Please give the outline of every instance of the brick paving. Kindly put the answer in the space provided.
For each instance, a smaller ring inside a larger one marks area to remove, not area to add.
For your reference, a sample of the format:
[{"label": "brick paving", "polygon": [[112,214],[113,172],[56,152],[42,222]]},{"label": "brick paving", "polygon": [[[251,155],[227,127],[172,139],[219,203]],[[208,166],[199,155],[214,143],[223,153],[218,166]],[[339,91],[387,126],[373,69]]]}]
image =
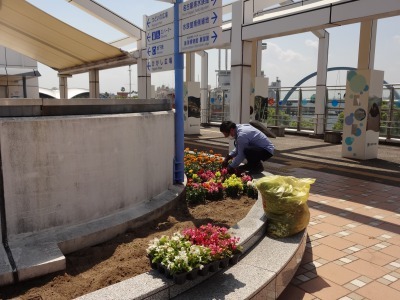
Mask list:
[{"label": "brick paving", "polygon": [[[287,135],[273,140],[278,153],[269,161],[264,162],[265,170],[273,174],[315,178],[316,182],[312,185],[308,202],[311,217],[308,229],[308,240],[305,253],[299,269],[289,285],[280,296],[279,300],[312,299],[338,299],[347,300],[400,299],[400,147],[380,144],[377,159],[365,161],[352,160],[341,157],[341,145],[328,144],[321,140],[300,136]],[[185,137],[186,147],[204,149],[211,149],[224,155],[228,148],[227,141],[221,138],[217,128],[202,128],[200,136]]]}]

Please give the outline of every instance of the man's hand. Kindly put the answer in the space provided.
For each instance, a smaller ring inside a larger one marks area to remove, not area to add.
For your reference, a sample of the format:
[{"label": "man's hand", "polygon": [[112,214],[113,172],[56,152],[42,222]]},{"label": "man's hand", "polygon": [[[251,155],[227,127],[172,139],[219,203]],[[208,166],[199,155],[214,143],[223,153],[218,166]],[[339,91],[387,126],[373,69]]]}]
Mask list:
[{"label": "man's hand", "polygon": [[236,171],[236,169],[231,167],[228,165],[227,170],[229,174],[234,174]]},{"label": "man's hand", "polygon": [[225,168],[228,166],[229,161],[232,157],[228,154],[225,158],[223,162],[222,163],[222,167]]}]

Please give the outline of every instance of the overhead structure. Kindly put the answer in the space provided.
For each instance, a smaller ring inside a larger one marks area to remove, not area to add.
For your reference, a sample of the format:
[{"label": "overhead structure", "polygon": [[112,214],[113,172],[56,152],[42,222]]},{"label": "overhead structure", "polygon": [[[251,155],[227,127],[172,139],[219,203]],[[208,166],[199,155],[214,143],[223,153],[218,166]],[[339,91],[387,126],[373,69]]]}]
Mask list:
[{"label": "overhead structure", "polygon": [[[375,1],[371,0],[332,0],[310,1],[300,1],[284,7],[271,8],[271,4],[277,4],[283,1],[275,0],[250,0],[233,2],[231,7],[224,7],[224,12],[231,11],[239,16],[222,25],[223,29],[222,42],[225,47],[231,44],[233,60],[236,56],[239,60],[232,61],[231,85],[236,91],[232,90],[231,113],[234,122],[247,122],[249,118],[248,105],[248,99],[250,99],[251,81],[243,78],[241,69],[247,69],[250,63],[246,61],[246,53],[250,54],[253,46],[249,42],[313,31],[324,43],[320,45],[320,52],[319,59],[327,60],[328,37],[324,33],[323,29],[337,26],[400,15],[400,2],[396,0]],[[319,78],[318,83],[324,85],[326,75]],[[326,70],[326,66],[319,64],[319,70]],[[236,36],[240,36],[240,40],[235,42]],[[322,128],[318,123],[318,131]]]},{"label": "overhead structure", "polygon": [[126,34],[126,37],[121,38],[108,44],[117,47],[123,47],[136,42],[141,39],[141,35],[145,32],[141,28],[122,17],[115,13],[93,0],[65,0],[69,3],[77,7],[100,20],[111,26],[122,33]]},{"label": "overhead structure", "polygon": [[69,74],[74,74],[73,68],[85,66],[88,68],[101,65],[104,68],[113,66],[117,64],[126,64],[126,60],[132,60],[128,53],[101,41],[70,26],[62,22],[27,2],[23,0],[2,0],[0,8],[0,44],[6,47],[14,50],[40,62],[58,71],[70,69]]}]

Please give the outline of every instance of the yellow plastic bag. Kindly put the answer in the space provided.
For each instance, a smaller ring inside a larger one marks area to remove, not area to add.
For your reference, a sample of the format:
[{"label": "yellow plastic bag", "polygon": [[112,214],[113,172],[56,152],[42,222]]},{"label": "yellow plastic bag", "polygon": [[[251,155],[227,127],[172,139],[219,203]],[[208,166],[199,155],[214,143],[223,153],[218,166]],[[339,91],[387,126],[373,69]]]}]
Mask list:
[{"label": "yellow plastic bag", "polygon": [[274,237],[286,237],[297,233],[306,228],[309,222],[310,215],[307,203],[311,183],[315,183],[315,179],[309,178],[296,178],[292,176],[284,176],[274,175],[261,178],[256,182],[256,186],[261,194],[263,202],[263,207],[267,217],[267,234]]}]

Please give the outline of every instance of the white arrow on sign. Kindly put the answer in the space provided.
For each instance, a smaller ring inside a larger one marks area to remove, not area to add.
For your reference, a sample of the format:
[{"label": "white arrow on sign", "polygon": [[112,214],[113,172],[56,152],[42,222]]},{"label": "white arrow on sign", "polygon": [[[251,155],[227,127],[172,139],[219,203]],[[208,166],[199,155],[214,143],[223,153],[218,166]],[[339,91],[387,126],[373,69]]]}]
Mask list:
[{"label": "white arrow on sign", "polygon": [[181,3],[179,9],[180,13],[179,14],[179,19],[187,18],[196,14],[202,13],[206,11],[221,7],[222,7],[222,0],[192,0]]},{"label": "white arrow on sign", "polygon": [[180,36],[208,29],[213,27],[222,26],[222,8],[216,8],[218,9],[208,11],[204,13],[180,20]]},{"label": "white arrow on sign", "polygon": [[218,47],[221,43],[221,37],[222,31],[221,27],[217,27],[206,30],[190,34],[180,37],[180,47],[179,52],[189,52]]},{"label": "white arrow on sign", "polygon": [[155,28],[157,29],[150,30],[146,32],[146,41],[148,46],[153,44],[156,43],[164,41],[169,39],[173,39],[174,37],[174,24],[172,23],[161,27]]},{"label": "white arrow on sign", "polygon": [[148,58],[153,58],[174,54],[174,39],[170,39],[159,43],[155,43],[147,47],[146,52],[147,59]]}]

